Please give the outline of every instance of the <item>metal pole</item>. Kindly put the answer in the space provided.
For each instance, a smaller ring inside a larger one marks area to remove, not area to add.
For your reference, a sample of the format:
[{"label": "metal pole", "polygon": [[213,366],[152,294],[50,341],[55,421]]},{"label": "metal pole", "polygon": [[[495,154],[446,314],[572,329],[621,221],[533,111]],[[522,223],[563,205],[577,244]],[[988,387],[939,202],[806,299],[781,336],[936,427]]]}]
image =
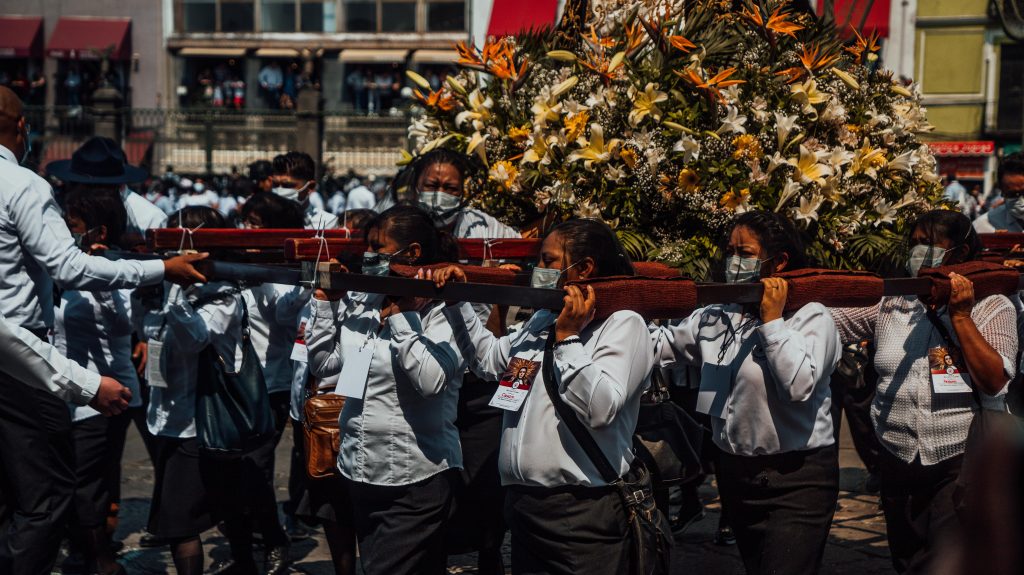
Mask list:
[{"label": "metal pole", "polygon": [[205,161],[206,173],[208,176],[213,174],[213,145],[214,147],[213,115],[212,111],[208,111],[204,116],[205,123],[204,128],[204,135]]}]

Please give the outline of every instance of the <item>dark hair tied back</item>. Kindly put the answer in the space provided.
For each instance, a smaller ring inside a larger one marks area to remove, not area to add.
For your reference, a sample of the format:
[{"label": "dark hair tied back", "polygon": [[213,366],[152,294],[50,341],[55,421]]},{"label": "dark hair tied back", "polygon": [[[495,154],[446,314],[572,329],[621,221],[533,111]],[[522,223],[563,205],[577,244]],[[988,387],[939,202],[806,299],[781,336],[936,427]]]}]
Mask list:
[{"label": "dark hair tied back", "polygon": [[954,250],[966,245],[966,250],[961,250],[965,261],[970,261],[975,259],[982,249],[981,241],[970,219],[959,211],[939,209],[927,212],[921,215],[909,230],[912,235],[916,229],[921,229],[931,242],[944,239],[952,242]]},{"label": "dark hair tied back", "polygon": [[754,210],[742,213],[733,220],[733,229],[741,226],[750,230],[758,237],[764,253],[770,258],[774,258],[784,253],[789,257],[785,270],[790,271],[805,268],[809,265],[804,242],[798,229],[789,219],[777,213],[763,210]]},{"label": "dark hair tied back", "polygon": [[430,214],[415,206],[407,205],[399,205],[389,209],[378,215],[367,224],[366,229],[367,240],[374,229],[394,240],[403,249],[417,242],[421,248],[421,256],[413,263],[425,265],[447,262],[455,262],[458,258],[458,247],[454,238],[446,232],[437,229]]},{"label": "dark hair tied back", "polygon": [[558,233],[564,241],[564,252],[570,265],[583,260],[588,257],[594,261],[596,269],[592,277],[623,276],[634,276],[635,272],[631,260],[614,231],[606,223],[593,219],[574,219],[560,223],[551,230],[548,235]]}]

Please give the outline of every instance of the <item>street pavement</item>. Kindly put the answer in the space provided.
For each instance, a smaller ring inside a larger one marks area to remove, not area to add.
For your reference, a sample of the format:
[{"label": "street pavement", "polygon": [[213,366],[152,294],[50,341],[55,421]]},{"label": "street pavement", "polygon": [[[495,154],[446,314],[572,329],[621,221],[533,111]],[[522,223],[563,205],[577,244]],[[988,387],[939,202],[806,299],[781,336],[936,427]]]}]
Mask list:
[{"label": "street pavement", "polygon": [[[840,444],[841,487],[839,503],[824,558],[823,573],[868,575],[893,573],[886,543],[884,519],[879,509],[877,496],[864,493],[862,489],[866,473],[853,448],[844,422]],[[117,537],[125,543],[120,558],[129,574],[152,575],[176,572],[167,548],[145,549],[138,547],[139,534],[146,522],[153,481],[151,466],[137,431],[131,428],[123,462],[122,491],[122,506]],[[707,515],[677,537],[673,557],[673,572],[724,575],[743,574],[743,567],[735,547],[716,546],[713,541],[720,514],[720,505],[713,483],[710,479],[700,488]],[[323,537],[319,535],[292,544],[293,572],[314,575],[328,575],[332,573],[329,553]],[[206,567],[228,558],[227,541],[214,528],[203,535]],[[290,429],[277,451],[276,484],[279,502],[287,499],[288,454],[291,440]],[[474,554],[449,557],[449,573],[476,573]],[[70,568],[56,573],[77,575],[77,571]],[[506,538],[505,551],[508,565],[509,544]]]}]

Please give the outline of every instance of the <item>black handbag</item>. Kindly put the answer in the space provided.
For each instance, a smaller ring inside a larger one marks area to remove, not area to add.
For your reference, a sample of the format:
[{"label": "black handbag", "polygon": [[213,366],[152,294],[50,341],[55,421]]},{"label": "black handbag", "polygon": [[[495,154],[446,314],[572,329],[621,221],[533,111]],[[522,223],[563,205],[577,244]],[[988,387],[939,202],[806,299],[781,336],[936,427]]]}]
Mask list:
[{"label": "black handbag", "polygon": [[630,564],[628,575],[658,575],[670,573],[670,555],[673,542],[671,529],[665,516],[658,510],[655,501],[651,476],[639,457],[635,457],[632,467],[625,476],[620,476],[601,450],[596,441],[573,410],[561,398],[558,392],[555,373],[553,351],[555,339],[555,331],[552,327],[546,343],[542,370],[545,387],[560,420],[564,423],[603,478],[605,482],[614,487],[622,500],[629,524],[628,543],[630,547]]},{"label": "black handbag", "polygon": [[275,427],[262,369],[249,335],[249,323],[244,301],[239,301],[243,309],[242,334],[242,362],[238,372],[234,372],[234,358],[227,362],[210,344],[199,353],[196,417],[197,434],[201,451],[207,455],[229,458],[240,456],[264,444],[275,435]]},{"label": "black handbag", "polygon": [[650,389],[642,397],[636,432],[634,436],[634,446],[637,456],[641,458],[652,475],[655,482],[666,487],[683,483],[702,474],[701,453],[705,429],[678,405],[670,400],[670,392],[659,369],[653,371]]},{"label": "black handbag", "polygon": [[[983,466],[978,462],[985,457],[984,451],[989,438],[995,434],[1013,435],[1019,432],[1021,428],[1020,423],[1015,416],[1006,411],[1000,411],[984,408],[977,388],[972,384],[971,394],[979,409],[972,420],[966,437],[965,450],[960,471],[952,495],[956,512],[962,518],[966,518],[972,497],[976,497],[974,484],[985,485],[983,478],[977,477],[976,472]],[[948,349],[952,350],[957,348],[948,330],[938,317],[934,309],[928,308],[925,315],[943,339]]]}]

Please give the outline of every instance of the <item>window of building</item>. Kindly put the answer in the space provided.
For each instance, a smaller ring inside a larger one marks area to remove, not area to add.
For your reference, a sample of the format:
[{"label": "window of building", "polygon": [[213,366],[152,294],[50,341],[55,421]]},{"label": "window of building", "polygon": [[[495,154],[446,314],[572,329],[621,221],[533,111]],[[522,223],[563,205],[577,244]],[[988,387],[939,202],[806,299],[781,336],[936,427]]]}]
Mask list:
[{"label": "window of building", "polygon": [[1005,43],[1000,46],[1000,59],[999,92],[997,114],[997,126],[1000,131],[1007,131],[1016,132],[1024,129],[1024,83],[1020,82],[1024,75],[1024,44],[1015,44]]},{"label": "window of building", "polygon": [[416,4],[415,0],[385,0],[382,5],[381,20],[381,31],[390,32],[411,32],[416,30]]},{"label": "window of building", "polygon": [[462,31],[466,29],[465,10],[465,2],[461,0],[430,0],[426,6],[426,30],[431,32],[438,31]]},{"label": "window of building", "polygon": [[221,0],[220,7],[220,30],[224,32],[252,32],[255,28],[254,24],[255,16],[255,10],[252,0]]},{"label": "window of building", "polygon": [[209,32],[216,31],[216,4],[215,0],[183,0],[182,9],[183,30],[190,32]]},{"label": "window of building", "polygon": [[373,32],[377,31],[377,2],[372,0],[345,0],[344,11],[345,9],[345,30],[359,32]]},{"label": "window of building", "polygon": [[296,31],[296,4],[295,0],[262,0],[261,25],[261,30],[268,32],[292,32]]},{"label": "window of building", "polygon": [[300,20],[301,31],[306,32],[334,32],[336,29],[336,2],[333,0],[302,0],[301,5]]},{"label": "window of building", "polygon": [[175,0],[177,31],[184,33],[224,32],[229,33],[261,31],[281,33],[346,31],[351,32],[455,32],[467,30],[466,0]]}]

